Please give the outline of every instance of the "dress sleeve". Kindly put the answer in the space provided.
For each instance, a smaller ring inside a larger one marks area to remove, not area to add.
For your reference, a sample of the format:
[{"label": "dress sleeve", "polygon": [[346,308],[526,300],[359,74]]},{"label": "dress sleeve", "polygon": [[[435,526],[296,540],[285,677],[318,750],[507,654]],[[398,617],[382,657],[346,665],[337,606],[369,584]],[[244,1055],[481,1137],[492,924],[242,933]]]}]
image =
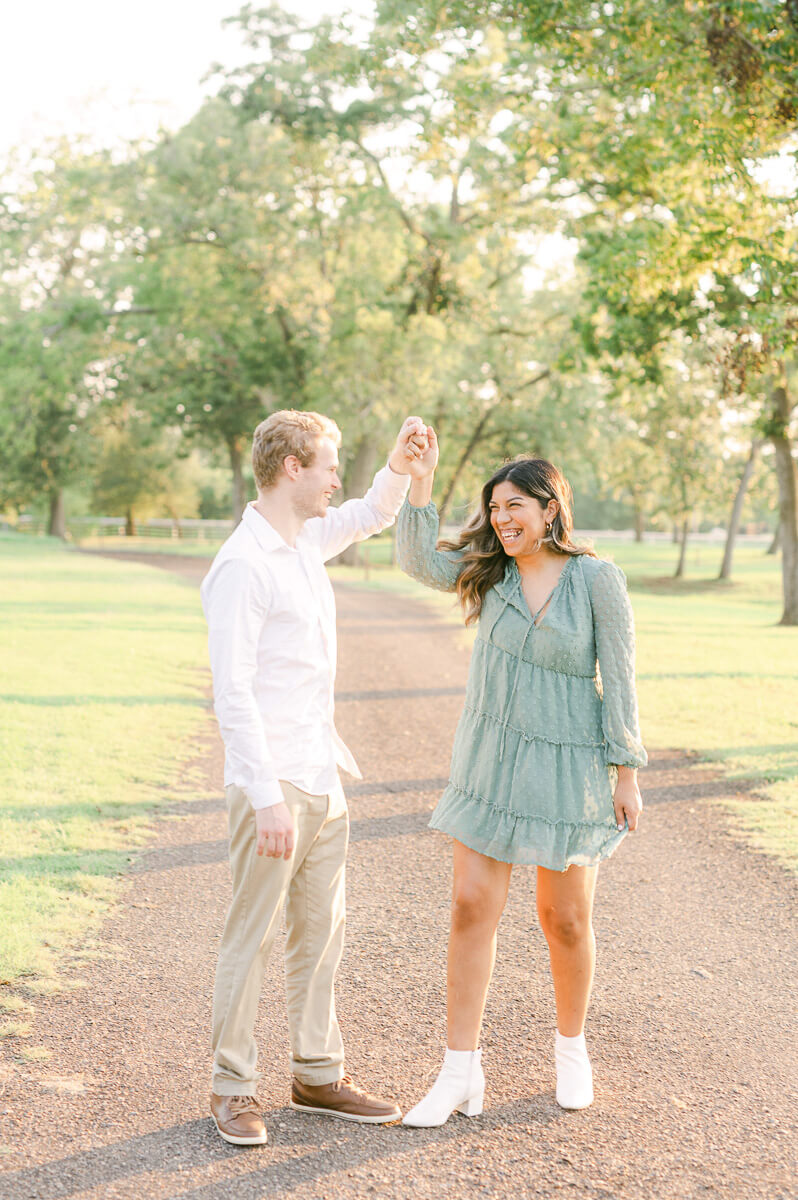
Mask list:
[{"label": "dress sleeve", "polygon": [[602,721],[608,763],[642,768],[648,759],[640,738],[634,668],[635,648],[634,619],[623,572],[612,563],[602,563],[593,581],[591,596],[598,663],[602,686]]},{"label": "dress sleeve", "polygon": [[439,520],[436,507],[432,502],[424,507],[415,507],[406,500],[397,518],[396,542],[398,563],[401,569],[415,579],[432,588],[443,591],[454,591],[461,568],[462,553],[458,551],[441,551],[436,549],[439,532]]}]

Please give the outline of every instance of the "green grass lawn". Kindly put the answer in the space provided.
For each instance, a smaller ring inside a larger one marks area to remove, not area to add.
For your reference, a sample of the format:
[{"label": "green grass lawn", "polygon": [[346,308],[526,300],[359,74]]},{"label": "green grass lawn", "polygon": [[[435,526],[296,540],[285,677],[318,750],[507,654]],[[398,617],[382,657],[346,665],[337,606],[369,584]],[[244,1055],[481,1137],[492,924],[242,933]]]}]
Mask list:
[{"label": "green grass lawn", "polygon": [[732,584],[713,582],[720,564],[721,548],[701,546],[693,550],[687,580],[675,581],[667,577],[673,568],[674,550],[666,546],[615,545],[597,548],[612,555],[628,574],[638,625],[638,673],[642,719],[649,744],[694,749],[704,758],[721,762],[731,779],[755,780],[757,796],[724,802],[747,839],[798,870],[798,628],[777,625],[782,609],[780,561],[757,548],[738,549]]},{"label": "green grass lawn", "polygon": [[[31,990],[57,986],[59,955],[66,948],[81,955],[97,952],[91,938],[137,848],[146,843],[152,807],[175,797],[202,796],[202,783],[189,766],[198,737],[211,726],[204,695],[207,682],[205,630],[196,591],[169,574],[146,566],[80,555],[51,540],[0,534],[0,785],[0,982],[16,981]],[[702,546],[692,550],[685,581],[671,580],[676,549],[665,543],[636,545],[615,540],[596,548],[627,571],[637,618],[639,687],[644,735],[649,748],[684,748],[721,763],[733,779],[755,779],[758,798],[727,802],[744,836],[794,868],[798,867],[798,684],[798,630],[777,627],[780,610],[780,564],[756,547],[739,550],[733,585],[713,583],[721,550]],[[383,538],[370,546],[370,568],[333,568],[333,576],[365,587],[391,587],[425,598],[458,619],[451,597],[428,591],[387,565],[390,549]],[[25,1003],[4,987],[0,992],[0,1035],[25,1032]]]},{"label": "green grass lawn", "polygon": [[[798,870],[798,628],[778,627],[781,610],[780,561],[759,547],[739,547],[735,556],[734,581],[729,584],[715,582],[723,549],[718,545],[696,544],[689,551],[686,579],[673,581],[677,547],[663,542],[636,544],[618,539],[596,542],[597,553],[614,561],[626,571],[636,615],[638,651],[637,664],[642,729],[648,748],[677,748],[695,751],[703,759],[721,762],[731,779],[756,780],[756,797],[724,802],[745,838]],[[376,547],[366,580],[364,567],[332,570],[336,578],[357,580],[361,586],[396,588],[423,596],[458,619],[450,596],[428,591],[385,564],[385,549]]]},{"label": "green grass lawn", "polygon": [[91,933],[102,917],[134,850],[146,841],[150,809],[192,785],[184,765],[191,758],[192,742],[209,723],[205,694],[205,633],[198,595],[174,577],[148,567],[81,556],[52,540],[0,534],[0,782],[0,981],[25,978],[26,985],[41,989],[57,984],[58,952],[66,947],[92,953]]}]

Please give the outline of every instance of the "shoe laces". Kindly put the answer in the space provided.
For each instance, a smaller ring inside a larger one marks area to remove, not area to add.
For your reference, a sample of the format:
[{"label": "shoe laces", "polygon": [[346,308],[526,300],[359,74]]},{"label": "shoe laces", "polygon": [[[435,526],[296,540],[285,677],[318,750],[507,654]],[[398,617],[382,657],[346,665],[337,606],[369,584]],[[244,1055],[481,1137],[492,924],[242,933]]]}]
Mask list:
[{"label": "shoe laces", "polygon": [[256,1101],[253,1096],[243,1095],[230,1097],[229,1102],[232,1115],[237,1116],[247,1112],[252,1112],[261,1115]]},{"label": "shoe laces", "polygon": [[346,1074],[340,1079],[333,1082],[331,1086],[333,1091],[337,1093],[339,1092],[345,1087],[358,1094],[361,1090],[354,1085],[351,1075]]}]

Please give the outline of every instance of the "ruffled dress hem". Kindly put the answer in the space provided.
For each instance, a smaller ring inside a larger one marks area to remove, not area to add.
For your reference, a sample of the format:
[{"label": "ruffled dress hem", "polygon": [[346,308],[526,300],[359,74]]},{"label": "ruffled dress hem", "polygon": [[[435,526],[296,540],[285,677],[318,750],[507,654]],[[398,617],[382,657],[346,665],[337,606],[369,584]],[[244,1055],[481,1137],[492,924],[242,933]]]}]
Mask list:
[{"label": "ruffled dress hem", "polygon": [[429,827],[449,835],[476,852],[499,861],[515,865],[533,865],[560,872],[567,870],[569,866],[594,866],[611,856],[626,836],[628,829],[618,830],[616,824],[551,820],[539,815],[528,815],[506,808],[450,782],[431,817]]}]

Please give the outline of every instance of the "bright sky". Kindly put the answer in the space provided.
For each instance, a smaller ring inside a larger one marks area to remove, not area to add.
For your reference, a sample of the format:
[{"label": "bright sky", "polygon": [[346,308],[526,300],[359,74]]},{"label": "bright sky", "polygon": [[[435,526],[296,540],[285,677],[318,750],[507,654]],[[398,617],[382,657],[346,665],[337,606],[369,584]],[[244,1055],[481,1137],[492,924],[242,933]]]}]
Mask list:
[{"label": "bright sky", "polygon": [[[221,21],[241,9],[241,0],[134,0],[128,5],[115,0],[6,0],[0,27],[0,156],[14,146],[37,142],[50,134],[88,133],[105,142],[153,134],[161,123],[174,128],[192,116],[206,89],[199,83],[213,61],[231,66],[248,60],[250,54],[233,31],[221,28]],[[367,13],[373,8],[370,0],[283,0],[283,7],[310,20],[343,10]]]}]

